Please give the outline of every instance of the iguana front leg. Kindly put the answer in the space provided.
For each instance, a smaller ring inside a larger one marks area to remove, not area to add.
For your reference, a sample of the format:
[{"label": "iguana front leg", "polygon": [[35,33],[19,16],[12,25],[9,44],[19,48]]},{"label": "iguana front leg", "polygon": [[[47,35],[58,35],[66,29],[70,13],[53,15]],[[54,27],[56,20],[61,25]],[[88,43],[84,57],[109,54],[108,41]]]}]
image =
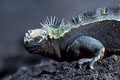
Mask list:
[{"label": "iguana front leg", "polygon": [[[102,43],[99,41],[91,37],[87,36],[82,36],[80,37],[75,40],[74,40],[72,44],[68,46],[67,50],[68,54],[70,53],[71,55],[71,53],[75,55],[73,56],[77,58],[78,57],[82,58],[81,59],[79,60],[79,64],[82,64],[86,62],[90,62],[89,68],[90,66],[91,69],[95,69],[93,67],[95,62],[104,56],[105,49]],[[90,59],[88,55],[88,58],[83,58],[80,57],[88,54],[90,53],[86,53],[86,52],[90,52],[91,54],[89,55],[93,55],[92,59],[91,57]]]}]

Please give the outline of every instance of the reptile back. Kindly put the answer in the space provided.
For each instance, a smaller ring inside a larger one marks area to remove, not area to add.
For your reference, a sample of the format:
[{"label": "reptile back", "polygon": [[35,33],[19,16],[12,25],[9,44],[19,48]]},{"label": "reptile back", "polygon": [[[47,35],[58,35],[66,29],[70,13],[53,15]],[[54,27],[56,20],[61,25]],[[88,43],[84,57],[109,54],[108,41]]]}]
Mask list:
[{"label": "reptile back", "polygon": [[61,40],[64,41],[62,45],[61,43],[62,46],[66,45],[67,46],[71,44],[75,39],[81,36],[89,36],[94,38],[100,41],[105,47],[105,48],[114,49],[120,49],[120,23],[119,21],[111,20],[102,20],[104,21],[94,22],[96,23],[91,23],[86,25],[80,26],[77,28],[73,28],[71,31],[64,35],[64,38]]}]

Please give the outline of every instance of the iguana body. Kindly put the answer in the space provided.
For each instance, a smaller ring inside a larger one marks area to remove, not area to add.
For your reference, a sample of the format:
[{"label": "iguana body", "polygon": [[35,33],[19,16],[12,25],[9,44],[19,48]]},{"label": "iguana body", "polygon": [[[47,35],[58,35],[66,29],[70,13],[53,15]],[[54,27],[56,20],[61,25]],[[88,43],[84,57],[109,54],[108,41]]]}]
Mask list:
[{"label": "iguana body", "polygon": [[115,7],[113,8],[100,8],[95,11],[89,12],[87,12],[78,16],[77,18],[72,18],[71,21],[66,24],[65,24],[63,20],[59,23],[57,22],[55,18],[51,19],[52,20],[47,19],[44,23],[41,24],[43,27],[39,29],[31,30],[29,30],[24,39],[25,46],[26,48],[30,53],[39,54],[43,56],[51,58],[58,61],[70,61],[79,60],[79,63],[90,62],[90,68],[93,69],[93,67],[94,63],[105,55],[112,52],[113,53],[119,53],[120,45],[120,9],[119,7]]}]

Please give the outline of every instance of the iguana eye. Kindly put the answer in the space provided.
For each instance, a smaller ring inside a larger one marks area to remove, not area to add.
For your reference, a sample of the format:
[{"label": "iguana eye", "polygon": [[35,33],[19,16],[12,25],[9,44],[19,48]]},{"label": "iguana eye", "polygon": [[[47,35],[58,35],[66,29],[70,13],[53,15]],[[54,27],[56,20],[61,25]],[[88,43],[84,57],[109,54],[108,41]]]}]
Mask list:
[{"label": "iguana eye", "polygon": [[41,42],[43,39],[43,37],[39,36],[38,36],[34,38],[34,41],[37,42]]}]

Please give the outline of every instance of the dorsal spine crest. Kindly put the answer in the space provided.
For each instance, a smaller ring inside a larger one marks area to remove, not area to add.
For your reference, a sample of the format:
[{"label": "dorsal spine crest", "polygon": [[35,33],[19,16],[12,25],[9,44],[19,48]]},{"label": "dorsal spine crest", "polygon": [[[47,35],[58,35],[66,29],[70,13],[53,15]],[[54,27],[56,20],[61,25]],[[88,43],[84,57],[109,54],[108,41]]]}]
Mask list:
[{"label": "dorsal spine crest", "polygon": [[64,22],[64,19],[62,19],[61,21],[57,21],[59,20],[55,17],[56,16],[48,18],[47,16],[47,18],[43,23],[39,23],[44,27],[41,28],[47,30],[48,32],[49,37],[52,39],[60,39],[58,38],[65,36],[63,35],[71,30],[71,29],[81,27],[79,26],[85,25],[96,22],[106,20],[115,20],[120,21],[120,15],[119,17],[120,13],[120,9],[119,9],[120,7],[108,8],[104,7],[106,8],[99,8],[96,10],[91,12],[87,11],[85,13],[81,14],[76,17],[72,17],[70,21],[67,21],[67,23]]}]

